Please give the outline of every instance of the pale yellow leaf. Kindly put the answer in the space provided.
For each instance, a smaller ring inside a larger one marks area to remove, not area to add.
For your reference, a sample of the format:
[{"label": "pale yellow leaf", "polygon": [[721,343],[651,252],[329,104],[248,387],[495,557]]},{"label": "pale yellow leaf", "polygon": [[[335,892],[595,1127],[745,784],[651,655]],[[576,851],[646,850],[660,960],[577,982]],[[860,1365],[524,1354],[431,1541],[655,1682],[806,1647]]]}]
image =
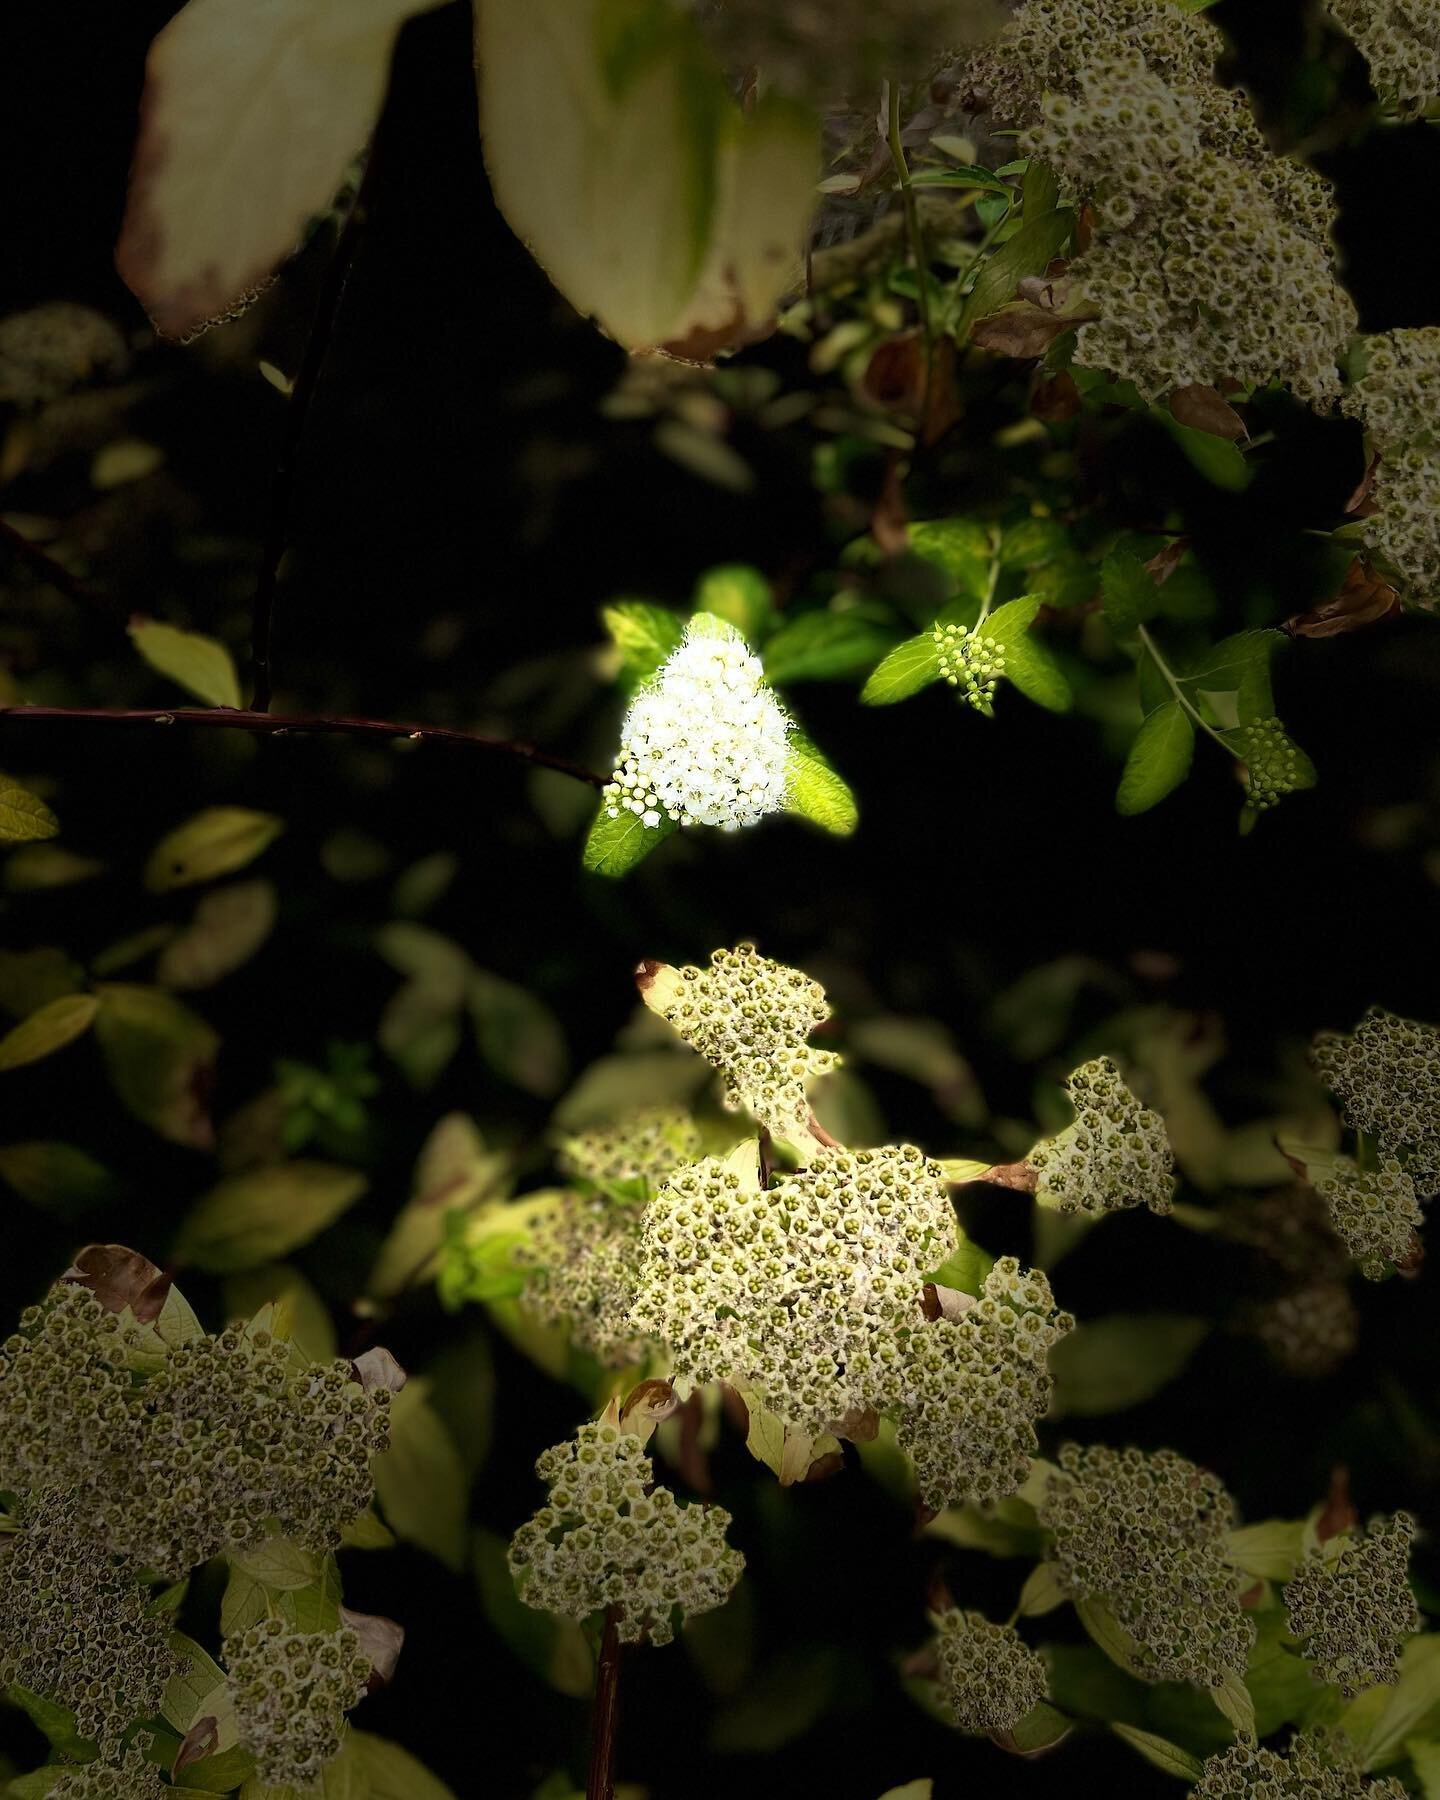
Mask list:
[{"label": "pale yellow leaf", "polygon": [[138,652],[150,666],[208,705],[238,709],[243,704],[237,675],[230,651],[215,639],[137,615],[131,620],[127,630]]}]

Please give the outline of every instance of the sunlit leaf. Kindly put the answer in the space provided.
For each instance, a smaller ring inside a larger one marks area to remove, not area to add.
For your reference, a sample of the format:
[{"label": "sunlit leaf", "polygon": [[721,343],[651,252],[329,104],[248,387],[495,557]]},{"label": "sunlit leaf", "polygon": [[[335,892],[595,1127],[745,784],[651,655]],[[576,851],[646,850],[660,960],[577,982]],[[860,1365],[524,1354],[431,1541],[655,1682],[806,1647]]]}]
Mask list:
[{"label": "sunlit leaf", "polygon": [[215,639],[136,614],[127,628],[135,647],[150,666],[205,703],[217,707],[239,708],[243,703],[234,662],[227,648]]},{"label": "sunlit leaf", "polygon": [[586,838],[583,855],[583,866],[587,871],[613,878],[624,876],[679,827],[677,822],[662,814],[654,826],[646,826],[639,816],[622,807],[613,818],[603,800]]},{"label": "sunlit leaf", "polygon": [[73,994],[59,997],[42,1006],[0,1038],[0,1071],[10,1070],[39,1060],[52,1054],[88,1031],[96,1018],[100,1003],[93,994]]},{"label": "sunlit leaf", "polygon": [[798,731],[792,729],[787,759],[787,779],[785,809],[809,820],[832,834],[846,836],[854,831],[858,822],[858,810],[853,792],[816,747]]},{"label": "sunlit leaf", "polygon": [[933,632],[925,632],[902,643],[889,653],[872,672],[861,693],[861,702],[871,705],[889,705],[909,697],[940,678],[938,649]]},{"label": "sunlit leaf", "polygon": [[145,869],[145,885],[155,893],[218,878],[245,865],[262,853],[284,829],[283,821],[271,814],[233,806],[218,806],[205,809],[162,838],[152,852]]},{"label": "sunlit leaf", "polygon": [[385,1517],[397,1536],[428,1550],[454,1571],[465,1562],[468,1478],[457,1448],[430,1400],[430,1384],[423,1376],[410,1379],[390,1406],[390,1448],[374,1465],[376,1489]]},{"label": "sunlit leaf", "polygon": [[1115,801],[1120,814],[1132,816],[1152,808],[1184,781],[1193,762],[1195,726],[1178,699],[1171,699],[1148,714],[1130,747]]},{"label": "sunlit leaf", "polygon": [[20,843],[46,839],[55,836],[60,829],[58,820],[43,800],[6,776],[0,774],[0,843]]}]

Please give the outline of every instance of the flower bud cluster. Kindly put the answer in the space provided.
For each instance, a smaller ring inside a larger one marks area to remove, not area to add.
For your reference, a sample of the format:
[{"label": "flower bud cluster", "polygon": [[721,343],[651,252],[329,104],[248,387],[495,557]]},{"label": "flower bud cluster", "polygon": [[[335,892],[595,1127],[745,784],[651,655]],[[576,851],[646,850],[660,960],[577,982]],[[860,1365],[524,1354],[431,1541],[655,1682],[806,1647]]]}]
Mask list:
[{"label": "flower bud cluster", "polygon": [[1142,1676],[1151,1681],[1178,1680],[1212,1688],[1243,1672],[1254,1637],[1254,1624],[1241,1609],[1236,1575],[1224,1560],[1225,1538],[1237,1521],[1232,1500],[1218,1479],[1167,1449],[1152,1453],[1066,1444],[1038,1509],[1040,1523],[1055,1533],[1052,1554],[1069,1594],[1103,1601],[1139,1646]]},{"label": "flower bud cluster", "polygon": [[935,1642],[942,1696],[956,1724],[963,1730],[977,1732],[1008,1731],[1047,1695],[1046,1668],[1040,1656],[1025,1643],[1012,1626],[994,1623],[978,1612],[950,1608],[938,1616]]},{"label": "flower bud cluster", "polygon": [[371,1666],[353,1629],[307,1633],[293,1630],[280,1617],[270,1616],[249,1628],[240,1637],[227,1640],[224,1649],[240,1741],[255,1759],[259,1780],[268,1785],[308,1789],[318,1782],[325,1767],[340,1751],[346,1712],[364,1696]]},{"label": "flower bud cluster", "polygon": [[1144,1204],[1159,1215],[1170,1212],[1175,1184],[1174,1162],[1163,1118],[1137,1101],[1111,1058],[1101,1057],[1081,1065],[1066,1079],[1066,1091],[1078,1117],[1058,1135],[1035,1146],[1026,1159],[1038,1176],[1038,1191],[1065,1212],[1098,1215]]},{"label": "flower bud cluster", "polygon": [[1318,1378],[1329,1374],[1354,1352],[1359,1336],[1359,1313],[1345,1281],[1326,1280],[1294,1287],[1255,1307],[1248,1316],[1248,1328],[1280,1370],[1297,1377]]},{"label": "flower bud cluster", "polygon": [[911,1145],[868,1150],[825,1149],[815,1152],[807,1168],[764,1190],[719,1159],[707,1159],[674,1175],[645,1210],[637,1295],[630,1316],[635,1327],[669,1346],[677,1373],[696,1382],[727,1380],[757,1390],[772,1411],[818,1436],[852,1411],[874,1403],[880,1346],[918,1312],[923,1277],[958,1248],[957,1224],[941,1169]]},{"label": "flower bud cluster", "polygon": [[41,406],[98,377],[110,379],[123,372],[128,359],[124,336],[113,322],[96,311],[71,301],[55,301],[0,319],[0,403],[29,408]]},{"label": "flower bud cluster", "polygon": [[676,1608],[686,1617],[724,1604],[744,1568],[744,1558],[724,1541],[730,1515],[717,1506],[680,1505],[668,1489],[654,1486],[650,1460],[639,1437],[616,1424],[606,1421],[582,1426],[576,1437],[543,1453],[535,1468],[550,1490],[548,1503],[514,1534],[509,1555],[511,1569],[527,1605],[579,1620],[610,1606],[619,1608],[618,1632],[623,1641],[669,1642]]},{"label": "flower bud cluster", "polygon": [[114,1759],[104,1758],[72,1768],[54,1767],[55,1783],[46,1790],[46,1800],[160,1800],[176,1790],[162,1782],[159,1767],[148,1761],[138,1741]]},{"label": "flower bud cluster", "polygon": [[1440,1188],[1440,1028],[1403,1018],[1373,1006],[1351,1035],[1325,1034],[1317,1039],[1312,1053],[1317,1072],[1340,1104],[1346,1124],[1375,1139],[1384,1153],[1401,1159],[1420,1193],[1428,1198]]},{"label": "flower bud cluster", "polygon": [[1227,736],[1243,763],[1247,805],[1254,813],[1272,809],[1287,795],[1310,784],[1311,778],[1299,751],[1288,737],[1279,719],[1272,716],[1238,727]]},{"label": "flower bud cluster", "polygon": [[1398,330],[1365,340],[1365,369],[1343,397],[1342,410],[1363,421],[1372,453],[1378,458],[1371,478],[1368,498],[1374,510],[1362,519],[1363,539],[1368,549],[1391,565],[1407,588],[1406,598],[1421,608],[1440,608],[1440,438],[1433,397],[1440,378],[1440,326]]},{"label": "flower bud cluster", "polygon": [[1286,1619],[1291,1633],[1307,1640],[1305,1648],[1319,1679],[1337,1686],[1348,1699],[1366,1687],[1397,1681],[1404,1642],[1419,1631],[1422,1623],[1407,1573],[1415,1523],[1406,1513],[1398,1513],[1389,1518],[1373,1517],[1365,1535],[1347,1535],[1313,1549],[1285,1588]]},{"label": "flower bud cluster", "polygon": [[557,1159],[567,1175],[599,1184],[613,1184],[642,1179],[653,1188],[676,1169],[699,1158],[701,1150],[699,1130],[690,1114],[679,1106],[641,1110],[614,1123],[590,1129],[561,1139]]},{"label": "flower bud cluster", "polygon": [[1037,1442],[1034,1422],[1048,1411],[1052,1389],[1047,1363],[1050,1348],[1075,1325],[1072,1315],[1056,1310],[1047,1278],[1037,1270],[1024,1271],[1014,1258],[999,1258],[987,1276],[978,1299],[956,1318],[917,1319],[877,1343],[872,1351],[882,1370],[875,1404],[897,1419],[897,1443],[912,1457],[922,1503],[935,1510],[965,1501],[988,1505],[1013,1493],[1024,1483]]},{"label": "flower bud cluster", "polygon": [[28,1496],[18,1511],[22,1529],[8,1535],[0,1559],[0,1687],[21,1686],[75,1712],[77,1734],[109,1753],[117,1750],[123,1733],[135,1720],[156,1714],[175,1661],[167,1648],[171,1621],[148,1610],[149,1592],[137,1582],[135,1570],[110,1551],[87,1512],[68,1495],[60,1492]]},{"label": "flower bud cluster", "polygon": [[1191,1791],[1191,1800],[1405,1800],[1406,1790],[1395,1778],[1366,1779],[1342,1751],[1316,1735],[1296,1735],[1285,1752],[1237,1743],[1207,1760],[1200,1780]]},{"label": "flower bud cluster", "polygon": [[1362,1273],[1371,1280],[1383,1279],[1415,1253],[1417,1232],[1424,1222],[1413,1182],[1397,1160],[1386,1156],[1375,1170],[1363,1170],[1349,1158],[1338,1158],[1334,1167],[1315,1172],[1314,1185],[1327,1207],[1333,1227]]},{"label": "flower bud cluster", "polygon": [[1328,0],[1330,11],[1339,26],[1351,36],[1368,62],[1373,88],[1390,109],[1404,118],[1416,118],[1440,100],[1440,19],[1426,0]]},{"label": "flower bud cluster", "polygon": [[1000,640],[954,623],[936,623],[934,635],[942,678],[956,691],[956,696],[976,710],[988,714],[997,685],[1005,670],[1005,648]]},{"label": "flower bud cluster", "polygon": [[628,811],[653,828],[665,817],[685,826],[699,823],[733,831],[784,807],[788,789],[789,721],[765,680],[762,664],[735,630],[698,630],[692,620],[681,645],[635,696],[625,719],[615,774],[602,795],[609,817]]},{"label": "flower bud cluster", "polygon": [[513,1251],[513,1263],[530,1274],[523,1305],[540,1323],[565,1329],[573,1343],[608,1368],[623,1368],[644,1359],[645,1343],[628,1319],[635,1290],[644,1215],[642,1207],[612,1202],[598,1196],[566,1193],[535,1219],[527,1240]]},{"label": "flower bud cluster", "polygon": [[690,966],[679,969],[679,988],[660,1010],[681,1037],[722,1073],[727,1106],[750,1111],[760,1123],[779,1137],[804,1138],[808,1132],[809,1108],[805,1085],[837,1065],[835,1055],[808,1047],[808,1035],[831,1015],[822,987],[802,972],[761,956],[750,943],[715,950],[707,969]]}]

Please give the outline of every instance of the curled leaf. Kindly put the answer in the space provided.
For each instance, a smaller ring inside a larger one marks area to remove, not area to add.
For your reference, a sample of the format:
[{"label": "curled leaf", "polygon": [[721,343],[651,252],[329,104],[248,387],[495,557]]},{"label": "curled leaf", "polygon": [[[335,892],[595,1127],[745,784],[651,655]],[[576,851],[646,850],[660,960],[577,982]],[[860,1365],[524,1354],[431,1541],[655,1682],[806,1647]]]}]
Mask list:
[{"label": "curled leaf", "polygon": [[91,1244],[80,1250],[71,1265],[60,1278],[65,1284],[86,1287],[108,1312],[119,1314],[128,1307],[140,1323],[152,1323],[160,1314],[171,1289],[172,1278],[141,1254],[124,1246],[112,1244]]},{"label": "curled leaf", "polygon": [[1234,442],[1248,435],[1243,419],[1215,388],[1204,384],[1191,384],[1174,389],[1168,403],[1171,415],[1180,425]]},{"label": "curled leaf", "polygon": [[406,1372],[390,1351],[382,1346],[375,1346],[361,1354],[352,1364],[355,1375],[366,1392],[384,1388],[393,1394],[402,1391],[407,1379]]},{"label": "curled leaf", "polygon": [[371,1661],[372,1671],[367,1685],[370,1691],[388,1684],[393,1677],[405,1638],[404,1627],[386,1617],[353,1611],[342,1605],[338,1611],[342,1625],[355,1632],[359,1639],[362,1652]]}]

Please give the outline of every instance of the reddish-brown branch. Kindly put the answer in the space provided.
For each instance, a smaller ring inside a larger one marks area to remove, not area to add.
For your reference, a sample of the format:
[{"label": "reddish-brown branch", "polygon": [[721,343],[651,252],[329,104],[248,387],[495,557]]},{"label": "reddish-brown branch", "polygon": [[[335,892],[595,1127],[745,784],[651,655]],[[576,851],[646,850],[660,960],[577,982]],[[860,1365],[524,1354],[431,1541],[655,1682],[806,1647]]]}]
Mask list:
[{"label": "reddish-brown branch", "polygon": [[47,583],[69,599],[90,610],[107,616],[112,623],[125,624],[126,610],[121,602],[91,587],[76,576],[42,546],[34,542],[0,516],[0,540],[7,544]]},{"label": "reddish-brown branch", "polygon": [[277,715],[262,711],[221,708],[142,709],[71,708],[33,705],[0,708],[0,721],[65,722],[100,726],[150,728],[236,729],[278,737],[297,735],[335,735],[445,745],[500,754],[567,775],[597,789],[605,786],[605,776],[521,740],[502,739],[450,728],[345,716]]},{"label": "reddish-brown branch", "polygon": [[620,1607],[612,1605],[606,1610],[592,1706],[591,1746],[585,1800],[614,1800],[614,1772],[619,1713],[619,1688],[622,1648],[619,1637]]}]

